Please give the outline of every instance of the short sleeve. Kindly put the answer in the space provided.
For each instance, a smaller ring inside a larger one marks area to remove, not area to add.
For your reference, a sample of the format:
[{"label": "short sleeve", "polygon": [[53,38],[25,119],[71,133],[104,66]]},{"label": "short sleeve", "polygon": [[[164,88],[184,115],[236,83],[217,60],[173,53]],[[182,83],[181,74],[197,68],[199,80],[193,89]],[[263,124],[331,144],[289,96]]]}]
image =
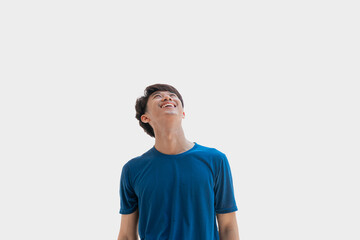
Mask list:
[{"label": "short sleeve", "polygon": [[225,154],[222,154],[221,162],[219,167],[219,171],[215,179],[214,192],[215,190],[215,213],[226,213],[233,212],[238,210],[235,199],[233,185],[232,176],[230,166],[227,158]]},{"label": "short sleeve", "polygon": [[122,171],[120,181],[120,191],[119,189],[120,197],[120,209],[119,213],[122,214],[129,214],[133,212],[137,209],[138,205],[138,199],[136,194],[131,184],[129,172],[129,165],[125,164],[122,169]]}]

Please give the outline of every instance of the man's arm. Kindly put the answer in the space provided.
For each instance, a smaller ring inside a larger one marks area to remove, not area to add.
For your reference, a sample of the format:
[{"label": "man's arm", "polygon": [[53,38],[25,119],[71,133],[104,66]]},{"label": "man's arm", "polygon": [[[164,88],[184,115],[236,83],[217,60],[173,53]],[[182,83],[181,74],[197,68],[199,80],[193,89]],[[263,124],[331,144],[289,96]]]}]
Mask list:
[{"label": "man's arm", "polygon": [[118,238],[118,240],[138,240],[138,230],[137,232],[139,215],[138,208],[136,211],[130,214],[122,214],[121,217],[121,224],[119,233]]},{"label": "man's arm", "polygon": [[240,240],[238,229],[238,227],[236,218],[236,214],[235,212],[231,212],[229,213],[221,214],[217,214],[217,218],[219,227],[219,234],[220,240]]}]

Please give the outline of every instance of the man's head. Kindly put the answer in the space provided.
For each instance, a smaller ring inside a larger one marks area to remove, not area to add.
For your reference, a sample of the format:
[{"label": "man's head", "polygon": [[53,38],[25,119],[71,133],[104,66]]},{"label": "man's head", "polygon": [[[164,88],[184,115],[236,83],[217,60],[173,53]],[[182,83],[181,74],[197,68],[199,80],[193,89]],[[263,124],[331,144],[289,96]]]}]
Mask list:
[{"label": "man's head", "polygon": [[[173,86],[166,84],[155,84],[147,87],[144,91],[144,95],[136,100],[135,108],[136,110],[136,119],[138,119],[140,125],[149,136],[155,137],[153,128],[150,124],[151,118],[151,114],[158,116],[158,115],[162,115],[166,116],[180,114],[184,108],[184,103],[181,94]],[[170,103],[174,105],[165,107],[166,103]]]}]

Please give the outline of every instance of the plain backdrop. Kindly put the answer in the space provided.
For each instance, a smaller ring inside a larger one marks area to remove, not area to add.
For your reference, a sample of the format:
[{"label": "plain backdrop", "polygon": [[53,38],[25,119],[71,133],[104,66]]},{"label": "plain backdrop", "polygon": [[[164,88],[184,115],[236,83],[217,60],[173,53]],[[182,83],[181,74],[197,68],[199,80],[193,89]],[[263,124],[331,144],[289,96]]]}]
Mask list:
[{"label": "plain backdrop", "polygon": [[238,209],[237,216],[241,240],[302,240],[337,239],[360,240],[359,177],[360,116],[359,79],[360,54],[359,43],[359,6],[355,0],[322,1],[318,0],[304,1],[88,1],[14,1],[6,0],[0,2],[0,184],[1,195],[0,214],[1,224],[0,239],[12,240],[19,239],[53,240],[76,239],[97,240],[116,239],[120,224],[119,180],[122,167],[128,160],[143,153],[153,146],[154,140],[145,133],[135,118],[135,102],[149,84],[166,83],[175,86],[184,98],[186,115],[183,126],[187,139],[203,145],[216,148],[227,155],[231,167]]}]

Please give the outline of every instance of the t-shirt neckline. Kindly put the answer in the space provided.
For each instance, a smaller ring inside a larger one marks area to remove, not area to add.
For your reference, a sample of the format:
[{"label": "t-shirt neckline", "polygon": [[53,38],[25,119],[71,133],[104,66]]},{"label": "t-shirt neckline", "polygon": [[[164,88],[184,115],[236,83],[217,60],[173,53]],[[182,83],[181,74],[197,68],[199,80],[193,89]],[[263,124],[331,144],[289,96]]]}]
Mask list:
[{"label": "t-shirt neckline", "polygon": [[181,156],[188,153],[193,151],[198,146],[197,142],[193,142],[194,144],[194,146],[186,151],[178,154],[166,154],[159,151],[155,148],[155,144],[152,148],[153,152],[154,152],[159,155],[169,157],[176,157]]}]

